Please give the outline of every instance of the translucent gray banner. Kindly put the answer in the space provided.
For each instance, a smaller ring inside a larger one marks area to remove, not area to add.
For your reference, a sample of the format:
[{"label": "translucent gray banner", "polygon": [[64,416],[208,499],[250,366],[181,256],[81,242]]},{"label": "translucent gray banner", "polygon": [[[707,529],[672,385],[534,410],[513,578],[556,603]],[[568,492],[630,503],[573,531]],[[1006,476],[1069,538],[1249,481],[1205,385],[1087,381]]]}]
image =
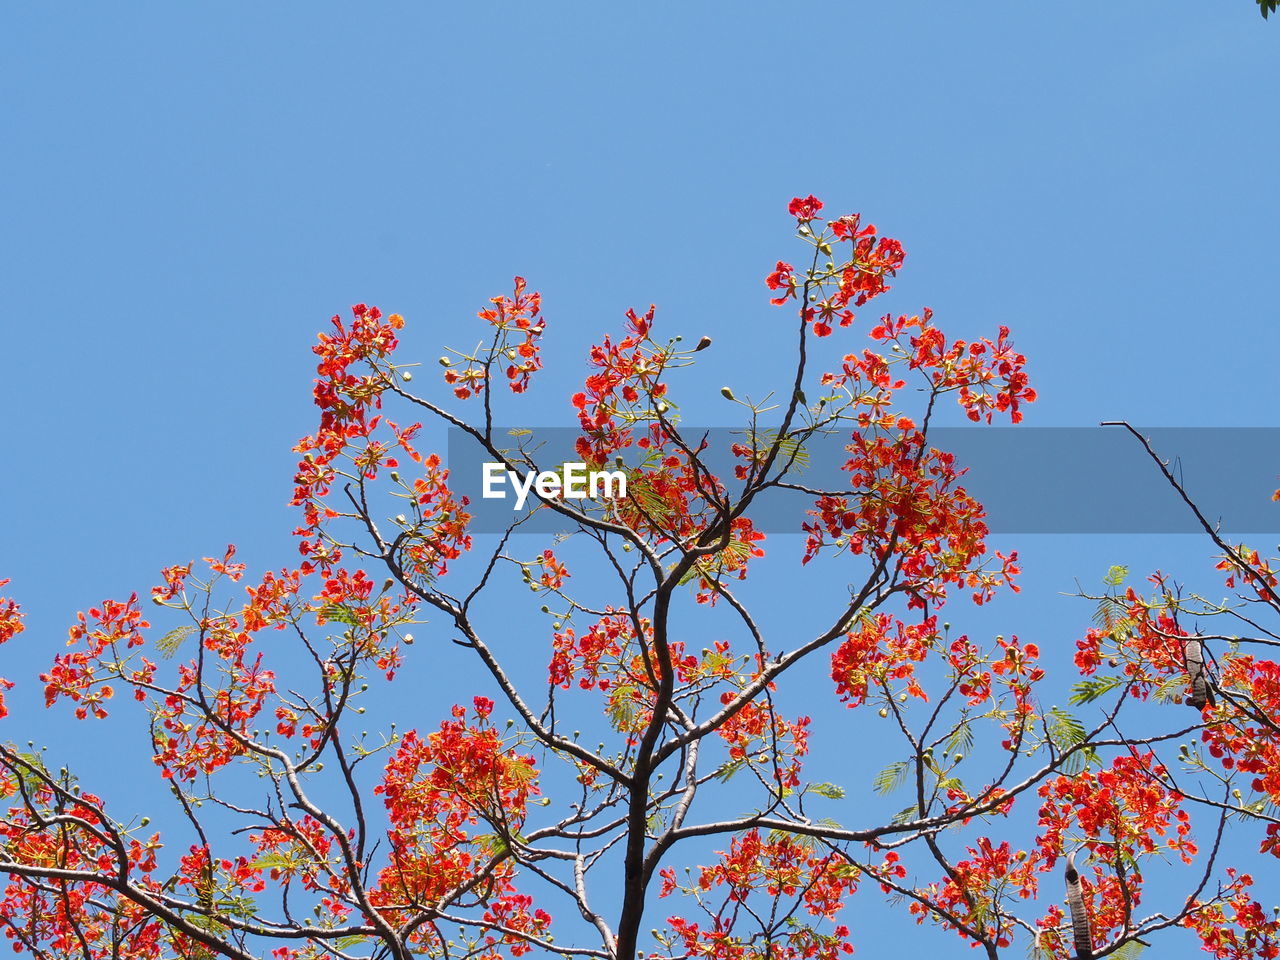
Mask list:
[{"label": "translucent gray banner", "polygon": [[[968,469],[960,483],[985,506],[992,533],[1193,533],[1202,530],[1193,514],[1135,437],[1121,427],[961,427],[930,430],[930,445],[955,454],[957,466]],[[1280,428],[1210,427],[1139,428],[1209,521],[1230,534],[1280,534],[1280,505],[1271,498],[1280,483]],[[535,509],[541,504],[532,485],[521,509],[510,477],[496,483],[497,469],[490,468],[489,497],[485,497],[485,464],[494,459],[464,430],[450,429],[447,452],[451,488],[470,498],[474,533],[500,532],[535,510],[519,528],[521,532],[560,532],[570,528],[564,517],[552,511]],[[581,432],[571,427],[495,428],[495,446],[514,452],[523,449],[540,470],[559,470],[564,463],[582,461],[573,447]],[[848,433],[813,437],[807,445],[808,461],[790,478],[810,488],[849,490],[849,476],[840,467],[848,458]],[[775,489],[761,496],[749,511],[757,529],[771,533],[798,532],[812,498],[796,492]],[[681,425],[682,436],[695,443],[707,437],[703,461],[733,492],[741,486],[733,478],[732,444],[747,442],[742,428],[693,428]],[[623,451],[624,462],[634,465],[642,452],[633,448]],[[569,503],[594,509],[600,501],[584,500]]]}]

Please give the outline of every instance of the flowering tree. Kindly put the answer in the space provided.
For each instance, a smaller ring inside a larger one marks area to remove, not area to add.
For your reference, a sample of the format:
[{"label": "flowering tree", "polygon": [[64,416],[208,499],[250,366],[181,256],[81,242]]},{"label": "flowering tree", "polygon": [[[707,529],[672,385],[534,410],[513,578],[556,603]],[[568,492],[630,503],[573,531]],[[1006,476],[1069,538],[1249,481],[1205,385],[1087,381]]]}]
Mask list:
[{"label": "flowering tree", "polygon": [[[419,421],[435,419],[465,433],[486,458],[514,471],[553,467],[494,427],[502,393],[523,394],[541,369],[542,300],[520,279],[479,314],[483,345],[443,357],[442,396],[412,392],[412,367],[396,354],[403,319],[360,304],[318,339],[318,431],[301,441],[295,494],[301,562],[249,579],[233,553],[163,569],[153,629],[137,595],[83,612],[42,680],[48,705],[100,719],[118,691],[146,705],[155,770],[169,797],[163,834],[143,820],[118,820],[107,801],[36,752],[0,745],[0,927],[17,952],[68,957],[464,958],[540,953],[594,957],[833,958],[854,948],[843,910],[852,896],[883,897],[998,958],[1018,939],[1043,958],[1127,956],[1179,926],[1217,958],[1277,957],[1280,927],[1251,895],[1252,877],[1219,860],[1225,830],[1256,831],[1263,856],[1280,856],[1280,666],[1256,654],[1280,640],[1260,615],[1280,613],[1274,560],[1213,537],[1242,606],[1209,603],[1159,574],[1140,592],[1115,568],[1097,597],[1098,623],[1079,639],[1075,696],[1091,720],[1043,704],[1038,646],[1013,637],[979,641],[938,620],[944,603],[983,603],[1016,583],[1018,555],[988,551],[983,507],[961,485],[962,467],[928,438],[939,405],[957,403],[971,421],[1018,420],[1035,395],[1007,329],[978,341],[947,340],[929,311],[866,322],[863,342],[828,352],[903,265],[903,247],[854,215],[825,220],[814,196],[791,201],[803,262],[779,261],[765,282],[796,340],[778,407],[736,399],[744,425],[729,476],[711,472],[708,441],[681,424],[676,397],[707,340],[655,339],[655,310],[627,312],[624,330],[589,348],[590,373],[572,398],[580,461],[601,470],[629,456],[626,497],[581,501],[544,493],[536,509],[556,514],[569,534],[528,548],[517,518],[503,534],[481,535],[439,456],[418,450]],[[849,592],[824,598],[823,626],[808,636],[769,636],[739,592],[765,547],[755,514],[763,494],[792,498],[804,564],[841,564]],[[873,816],[841,786],[805,777],[811,718],[784,710],[785,693],[816,663],[854,726],[893,731],[902,754],[868,786],[909,798],[897,816]],[[434,644],[453,640],[474,657],[473,691],[414,729],[355,733],[356,717],[395,676],[421,623]],[[809,445],[836,430],[848,440],[845,484],[810,487],[799,470]],[[1154,735],[1124,736],[1120,718],[1149,700],[1182,701]],[[543,651],[536,676],[502,655],[512,629]],[[714,608],[720,634],[707,640],[681,626],[686,608]],[[0,600],[0,642],[23,630],[20,608]],[[1147,890],[1150,870],[1168,863],[1180,887]],[[1185,628],[1194,617],[1235,623],[1209,636]],[[513,584],[533,603],[521,620],[509,614]],[[484,622],[501,607],[504,627]]]}]

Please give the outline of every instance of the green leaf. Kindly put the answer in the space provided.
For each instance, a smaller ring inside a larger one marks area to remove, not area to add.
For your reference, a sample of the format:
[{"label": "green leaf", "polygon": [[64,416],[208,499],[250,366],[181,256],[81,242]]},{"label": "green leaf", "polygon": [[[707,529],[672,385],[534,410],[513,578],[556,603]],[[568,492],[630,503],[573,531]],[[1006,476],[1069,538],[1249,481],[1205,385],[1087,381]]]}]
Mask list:
[{"label": "green leaf", "polygon": [[975,741],[972,727],[968,719],[964,719],[956,727],[947,738],[944,749],[948,753],[960,753],[969,754],[972,750]]},{"label": "green leaf", "polygon": [[1093,678],[1087,678],[1074,685],[1069,701],[1073,705],[1080,705],[1095,701],[1120,685],[1124,682],[1122,677],[1100,676]]},{"label": "green leaf", "polygon": [[790,838],[794,845],[803,849],[811,850],[815,848],[817,842],[815,838],[806,834],[801,834],[779,829],[771,829],[767,835],[768,842],[775,843]]},{"label": "green leaf", "polygon": [[621,685],[614,688],[608,705],[610,721],[615,730],[622,731],[632,729],[636,716],[636,706],[630,695],[635,688],[629,685]]},{"label": "green leaf", "polygon": [[906,781],[909,765],[907,761],[897,761],[890,764],[879,773],[873,782],[875,791],[883,795],[893,792],[902,787]]},{"label": "green leaf", "polygon": [[295,861],[290,857],[277,852],[268,852],[254,859],[249,866],[264,870],[289,868],[295,865]]},{"label": "green leaf", "polygon": [[165,659],[169,659],[173,657],[187,637],[195,631],[195,627],[191,625],[183,625],[170,630],[156,641],[156,647]]},{"label": "green leaf", "polygon": [[1129,940],[1117,948],[1111,955],[1118,960],[1134,960],[1146,949],[1146,945],[1136,940]]},{"label": "green leaf", "polygon": [[836,800],[843,799],[846,795],[845,789],[833,783],[824,782],[809,785],[808,791],[826,798]]},{"label": "green leaf", "polygon": [[[41,785],[41,781],[35,773],[20,765],[8,766],[14,775],[13,790],[9,792],[0,791],[0,799],[4,799],[18,792],[19,782],[30,792],[36,792]],[[36,753],[15,751],[15,756],[35,770],[48,776],[48,771],[40,755]]]},{"label": "green leaf", "polygon": [[909,822],[915,820],[918,815],[918,809],[917,805],[913,803],[895,814],[891,820],[892,824],[897,825]]},{"label": "green leaf", "polygon": [[202,914],[195,913],[183,914],[183,919],[190,924],[216,936],[221,934],[228,929],[225,925],[217,920]]},{"label": "green leaf", "polygon": [[727,782],[745,767],[745,761],[741,760],[734,760],[727,763],[714,774],[715,778],[721,782]]},{"label": "green leaf", "polygon": [[1156,702],[1165,703],[1181,702],[1183,696],[1187,690],[1189,679],[1186,674],[1176,674],[1165,677],[1154,689],[1151,695]]},{"label": "green leaf", "polygon": [[1103,579],[1103,583],[1108,586],[1116,588],[1122,586],[1129,573],[1128,567],[1123,565],[1112,565]]},{"label": "green leaf", "polygon": [[[1054,706],[1046,716],[1048,734],[1050,739],[1059,750],[1065,752],[1079,746],[1087,740],[1088,733],[1082,723],[1070,714]],[[1089,748],[1073,752],[1062,764],[1063,771],[1070,775],[1076,775],[1083,769],[1086,763],[1096,760],[1096,754]]]},{"label": "green leaf", "polygon": [[351,626],[358,626],[358,621],[354,612],[351,608],[343,604],[334,604],[330,603],[322,607],[320,611],[321,616],[327,621],[341,623]]}]

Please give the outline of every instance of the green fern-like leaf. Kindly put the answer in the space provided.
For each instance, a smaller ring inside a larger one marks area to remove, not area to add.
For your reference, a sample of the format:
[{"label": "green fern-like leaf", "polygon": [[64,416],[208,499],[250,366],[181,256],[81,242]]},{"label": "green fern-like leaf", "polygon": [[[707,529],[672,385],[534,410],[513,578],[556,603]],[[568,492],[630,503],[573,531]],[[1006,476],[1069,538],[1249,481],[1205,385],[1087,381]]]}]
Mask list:
[{"label": "green fern-like leaf", "polygon": [[354,612],[351,608],[343,604],[331,604],[321,607],[320,614],[326,621],[340,623],[350,626],[358,626],[358,621]]},{"label": "green fern-like leaf", "polygon": [[1078,705],[1090,703],[1100,698],[1124,683],[1123,677],[1104,676],[1082,679],[1073,686],[1069,701],[1073,705]]},{"label": "green fern-like leaf", "polygon": [[974,745],[975,739],[970,721],[966,718],[961,721],[946,739],[945,748],[947,753],[970,753]]},{"label": "green fern-like leaf", "polygon": [[723,765],[714,775],[716,779],[723,783],[730,780],[745,767],[745,761],[739,760],[734,760]]},{"label": "green fern-like leaf", "polygon": [[918,808],[916,804],[912,804],[897,812],[891,819],[892,825],[898,825],[910,822],[916,819],[918,815]]},{"label": "green fern-like leaf", "polygon": [[167,632],[156,641],[156,648],[165,659],[170,659],[175,655],[183,643],[195,630],[194,625],[182,625]]},{"label": "green fern-like leaf", "polygon": [[887,766],[878,774],[873,782],[874,788],[877,793],[884,795],[894,792],[905,784],[909,768],[908,761],[895,761]]},{"label": "green fern-like leaf", "polygon": [[1145,951],[1147,945],[1135,940],[1130,940],[1119,946],[1111,955],[1118,960],[1134,960]]},{"label": "green fern-like leaf", "polygon": [[1103,579],[1105,585],[1113,588],[1117,588],[1123,585],[1128,576],[1129,568],[1123,565],[1111,565]]},{"label": "green fern-like leaf", "polygon": [[[1086,729],[1080,721],[1067,712],[1055,707],[1050,710],[1046,717],[1049,737],[1056,747],[1063,752],[1077,748],[1086,741],[1088,735]],[[1085,748],[1074,752],[1062,764],[1063,771],[1070,775],[1077,775],[1086,764],[1094,761],[1096,757],[1091,749]]]}]

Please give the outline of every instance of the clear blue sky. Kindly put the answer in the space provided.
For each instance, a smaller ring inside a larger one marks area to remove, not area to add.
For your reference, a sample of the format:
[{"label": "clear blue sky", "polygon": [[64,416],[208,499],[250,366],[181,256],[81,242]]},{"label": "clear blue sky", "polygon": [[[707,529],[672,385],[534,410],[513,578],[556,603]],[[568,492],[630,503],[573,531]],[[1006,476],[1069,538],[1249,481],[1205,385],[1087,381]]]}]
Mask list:
[{"label": "clear blue sky", "polygon": [[[720,383],[761,384],[771,373],[762,274],[795,251],[783,208],[792,194],[817,193],[836,211],[859,210],[907,246],[908,261],[886,310],[933,306],[947,332],[969,337],[1012,326],[1041,395],[1028,423],[1078,426],[1121,417],[1146,425],[1275,425],[1280,130],[1275,105],[1280,23],[1261,21],[1251,0],[1008,3],[374,4],[8,4],[0,15],[6,144],[3,154],[4,462],[0,475],[0,572],[30,611],[30,631],[0,654],[0,674],[19,680],[7,737],[40,733],[75,757],[67,725],[43,713],[32,674],[55,652],[75,609],[152,584],[158,567],[238,543],[256,569],[290,562],[292,442],[312,428],[310,342],[329,315],[366,300],[410,318],[404,352],[425,360],[517,272],[545,293],[550,373],[530,399],[530,422],[561,423],[585,345],[632,307],[657,302],[663,330],[716,337],[704,363],[708,396],[689,400],[688,417],[718,423]],[[1194,537],[1023,537],[1027,590],[1003,615],[1046,648],[1067,652],[1090,612],[1056,596],[1117,562],[1202,572],[1205,545]],[[864,957],[888,957],[894,930],[869,909],[859,938]],[[82,747],[81,767],[104,773],[115,754]]]}]

